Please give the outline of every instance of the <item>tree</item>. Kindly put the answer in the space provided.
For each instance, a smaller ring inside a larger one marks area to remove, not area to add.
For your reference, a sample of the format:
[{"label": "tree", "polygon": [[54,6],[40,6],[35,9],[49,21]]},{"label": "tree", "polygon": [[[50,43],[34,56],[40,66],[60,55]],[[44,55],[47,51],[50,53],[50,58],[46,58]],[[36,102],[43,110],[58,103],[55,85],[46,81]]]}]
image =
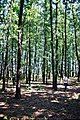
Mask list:
[{"label": "tree", "polygon": [[77,27],[76,22],[76,18],[74,14],[73,8],[72,6],[72,11],[73,19],[74,31],[75,41],[75,45],[76,55],[78,63],[78,83],[80,80],[80,59],[78,50],[77,37],[77,32],[76,25]]},{"label": "tree", "polygon": [[54,55],[53,42],[53,29],[52,22],[53,24],[52,20],[53,22],[52,9],[52,0],[50,0],[50,21],[51,33],[51,51],[52,57],[51,55],[52,59],[51,61],[52,67],[52,74],[53,84],[53,88],[55,88],[55,84],[54,79],[55,79],[54,72]]},{"label": "tree", "polygon": [[47,15],[46,13],[47,11],[47,6],[46,8],[47,1],[45,0],[45,4],[44,17],[44,41],[45,39],[44,43],[44,47],[43,60],[42,73],[43,84],[44,82],[45,84],[45,68],[46,56],[47,43],[47,37],[46,30],[47,24],[46,26],[46,21],[47,17],[46,19]]},{"label": "tree", "polygon": [[22,45],[22,20],[23,10],[24,0],[20,0],[20,10],[19,15],[18,28],[19,28],[18,31],[19,31],[18,34],[18,49],[17,53],[18,51],[17,56],[17,75],[16,88],[16,92],[15,96],[16,98],[20,98],[21,97],[20,88],[20,78],[21,70],[20,72],[21,64],[21,57],[22,47],[21,49]]}]

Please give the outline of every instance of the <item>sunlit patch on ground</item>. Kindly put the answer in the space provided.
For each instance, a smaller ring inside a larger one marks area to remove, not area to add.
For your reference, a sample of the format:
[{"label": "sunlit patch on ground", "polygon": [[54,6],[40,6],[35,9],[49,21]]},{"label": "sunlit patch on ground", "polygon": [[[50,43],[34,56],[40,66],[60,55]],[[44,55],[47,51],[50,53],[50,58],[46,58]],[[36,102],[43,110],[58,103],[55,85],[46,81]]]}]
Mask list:
[{"label": "sunlit patch on ground", "polygon": [[74,86],[69,85],[68,84],[67,89],[64,93],[64,84],[58,85],[58,89],[59,90],[55,91],[52,89],[52,85],[44,85],[39,83],[39,85],[34,83],[30,86],[26,86],[26,87],[22,85],[21,90],[21,99],[18,100],[14,98],[15,94],[15,87],[13,88],[7,88],[7,91],[5,92],[1,92],[0,95],[0,114],[7,116],[8,120],[15,120],[19,119],[23,120],[27,119],[25,120],[49,120],[47,119],[51,120],[55,119],[55,120],[59,119],[60,120],[69,119],[67,118],[79,119],[80,117],[80,86]]}]

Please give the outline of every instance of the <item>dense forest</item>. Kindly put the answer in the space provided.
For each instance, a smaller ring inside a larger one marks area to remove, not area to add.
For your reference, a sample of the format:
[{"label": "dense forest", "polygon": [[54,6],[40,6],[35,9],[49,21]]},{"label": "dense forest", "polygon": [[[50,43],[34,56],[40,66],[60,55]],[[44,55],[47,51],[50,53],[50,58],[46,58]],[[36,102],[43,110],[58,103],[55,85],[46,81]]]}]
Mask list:
[{"label": "dense forest", "polygon": [[[80,52],[80,0],[0,0],[0,103],[4,101],[5,101],[8,105],[10,101],[15,103],[17,101],[21,102],[22,98],[26,97],[27,100],[29,96],[26,96],[26,94],[27,93],[23,94],[23,89],[24,91],[33,93],[33,88],[44,91],[45,87],[49,89],[48,87],[50,84],[50,90],[52,90],[52,94],[55,99],[55,95],[54,93],[58,91],[59,95],[61,95],[59,92],[62,90],[64,95],[67,91],[69,91],[71,95],[71,89],[69,89],[69,85],[73,87],[72,92],[77,93],[73,90],[77,88],[78,88],[78,92],[77,90],[79,100],[77,101],[76,106],[74,104],[74,108],[79,107],[78,110],[74,109],[78,112],[75,119],[80,119],[80,112],[79,114],[80,106]],[[10,113],[4,114],[4,109],[2,108],[2,104],[0,104],[0,110],[1,108],[0,115],[1,115],[0,119],[5,119],[3,115],[9,116],[8,120],[10,118]],[[56,117],[49,118],[49,116],[45,118],[45,113],[40,119],[40,120],[48,120],[48,119],[53,120],[58,118],[54,118]],[[68,83],[65,87],[64,81],[64,78],[66,78]],[[30,120],[30,118],[22,118],[25,120]],[[33,118],[33,120],[39,120],[39,119],[40,118]],[[35,102],[35,96],[31,99]],[[58,86],[62,84],[63,89]],[[48,100],[52,99],[49,94],[49,96]],[[36,99],[38,99],[37,94],[34,94],[36,95]],[[32,113],[32,110],[27,112]],[[43,95],[44,97],[45,95],[45,91]],[[11,120],[15,120],[15,118],[11,119]],[[27,104],[31,104],[26,100],[28,102]],[[62,117],[60,120],[64,118],[61,116]],[[27,108],[25,109],[29,109],[31,108]],[[48,113],[51,111],[47,111]],[[17,116],[17,114],[13,116]],[[74,119],[73,114],[72,117]],[[25,103],[24,106],[26,105],[27,106]],[[73,113],[72,110],[71,113]],[[57,106],[56,107],[58,110]]]}]

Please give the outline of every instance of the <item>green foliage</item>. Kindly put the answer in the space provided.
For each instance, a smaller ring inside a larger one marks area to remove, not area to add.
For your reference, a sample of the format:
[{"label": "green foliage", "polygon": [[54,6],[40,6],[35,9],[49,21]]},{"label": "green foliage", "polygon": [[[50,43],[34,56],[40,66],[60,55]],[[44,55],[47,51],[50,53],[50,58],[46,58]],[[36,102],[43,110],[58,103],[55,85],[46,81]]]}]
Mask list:
[{"label": "green foliage", "polygon": [[[36,61],[38,62],[38,57],[39,59],[39,63],[35,63],[38,64],[39,64],[41,70],[42,66],[42,60],[44,57],[49,64],[48,65],[48,66],[51,70],[51,37],[50,18],[50,5],[48,0],[46,0],[46,8],[47,10],[45,12],[45,1],[43,0],[32,0],[27,3],[25,2],[23,13],[23,17],[22,19],[23,23],[22,24],[21,29],[23,29],[23,33],[22,48],[22,56],[21,65],[25,67],[26,61],[25,55],[23,53],[27,52],[25,51],[29,52],[29,39],[30,37],[31,47],[31,55],[32,53],[31,59],[33,68],[34,70],[34,62],[35,56],[34,58],[35,50],[35,43],[36,45]],[[11,63],[11,58],[16,59],[17,54],[17,50],[18,32],[19,32],[18,28],[18,24],[19,6],[19,1],[13,1],[10,3],[11,2],[7,2],[1,3],[0,8],[1,19],[0,24],[0,51],[5,53],[6,40],[7,32],[8,27],[9,29],[9,35],[8,42],[9,48],[8,46],[10,58],[8,63],[12,64]],[[73,49],[72,45],[76,43],[75,42],[74,39],[74,33],[73,22],[75,22],[75,24],[77,31],[77,41],[78,53],[80,57],[80,17],[79,8],[80,4],[77,3],[77,2],[74,4],[68,3],[67,6],[67,31],[66,29],[67,33],[67,58],[72,59],[70,58],[76,59],[75,46],[76,45],[74,45],[74,51]],[[58,61],[60,66],[61,61],[62,51],[62,47],[64,43],[64,30],[65,32],[64,25],[64,11],[65,5],[63,5],[62,1],[59,1],[58,6],[58,18],[57,31],[58,47]],[[53,41],[54,53],[55,55],[56,43],[55,25],[56,19],[56,11],[54,3],[53,6],[53,32],[54,39]],[[44,47],[44,33],[45,29],[46,31],[47,47],[45,56],[43,55]],[[73,8],[75,18],[73,21],[72,10],[72,6]],[[13,51],[10,50],[12,50],[12,41],[13,43]],[[44,23],[44,18],[45,20],[45,26]],[[12,51],[13,53],[14,55],[12,56]],[[62,38],[62,34],[63,32],[63,36]],[[73,50],[74,52],[74,54],[73,55]],[[14,59],[13,63],[15,61]],[[29,30],[30,27],[30,32]],[[2,55],[1,53],[0,56]],[[28,67],[28,62],[27,65]]]}]

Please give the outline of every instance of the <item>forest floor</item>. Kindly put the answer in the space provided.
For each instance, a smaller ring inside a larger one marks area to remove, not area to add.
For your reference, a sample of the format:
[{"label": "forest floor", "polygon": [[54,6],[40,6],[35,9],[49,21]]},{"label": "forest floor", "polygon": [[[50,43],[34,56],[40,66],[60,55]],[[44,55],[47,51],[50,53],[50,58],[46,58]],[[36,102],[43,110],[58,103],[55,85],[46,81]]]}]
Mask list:
[{"label": "forest floor", "polygon": [[31,85],[31,87],[28,87],[22,84],[21,89],[21,99],[15,99],[15,86],[13,89],[10,85],[7,89],[7,91],[3,92],[0,91],[0,119],[2,119],[2,117],[6,120],[55,120],[76,119],[76,120],[80,119],[80,83],[76,82],[75,79],[71,79],[68,86],[66,91],[64,93],[64,86],[63,84],[59,84],[58,86],[58,90],[56,91],[55,92],[52,88],[52,85],[44,85],[40,83],[42,82],[33,82]]}]

